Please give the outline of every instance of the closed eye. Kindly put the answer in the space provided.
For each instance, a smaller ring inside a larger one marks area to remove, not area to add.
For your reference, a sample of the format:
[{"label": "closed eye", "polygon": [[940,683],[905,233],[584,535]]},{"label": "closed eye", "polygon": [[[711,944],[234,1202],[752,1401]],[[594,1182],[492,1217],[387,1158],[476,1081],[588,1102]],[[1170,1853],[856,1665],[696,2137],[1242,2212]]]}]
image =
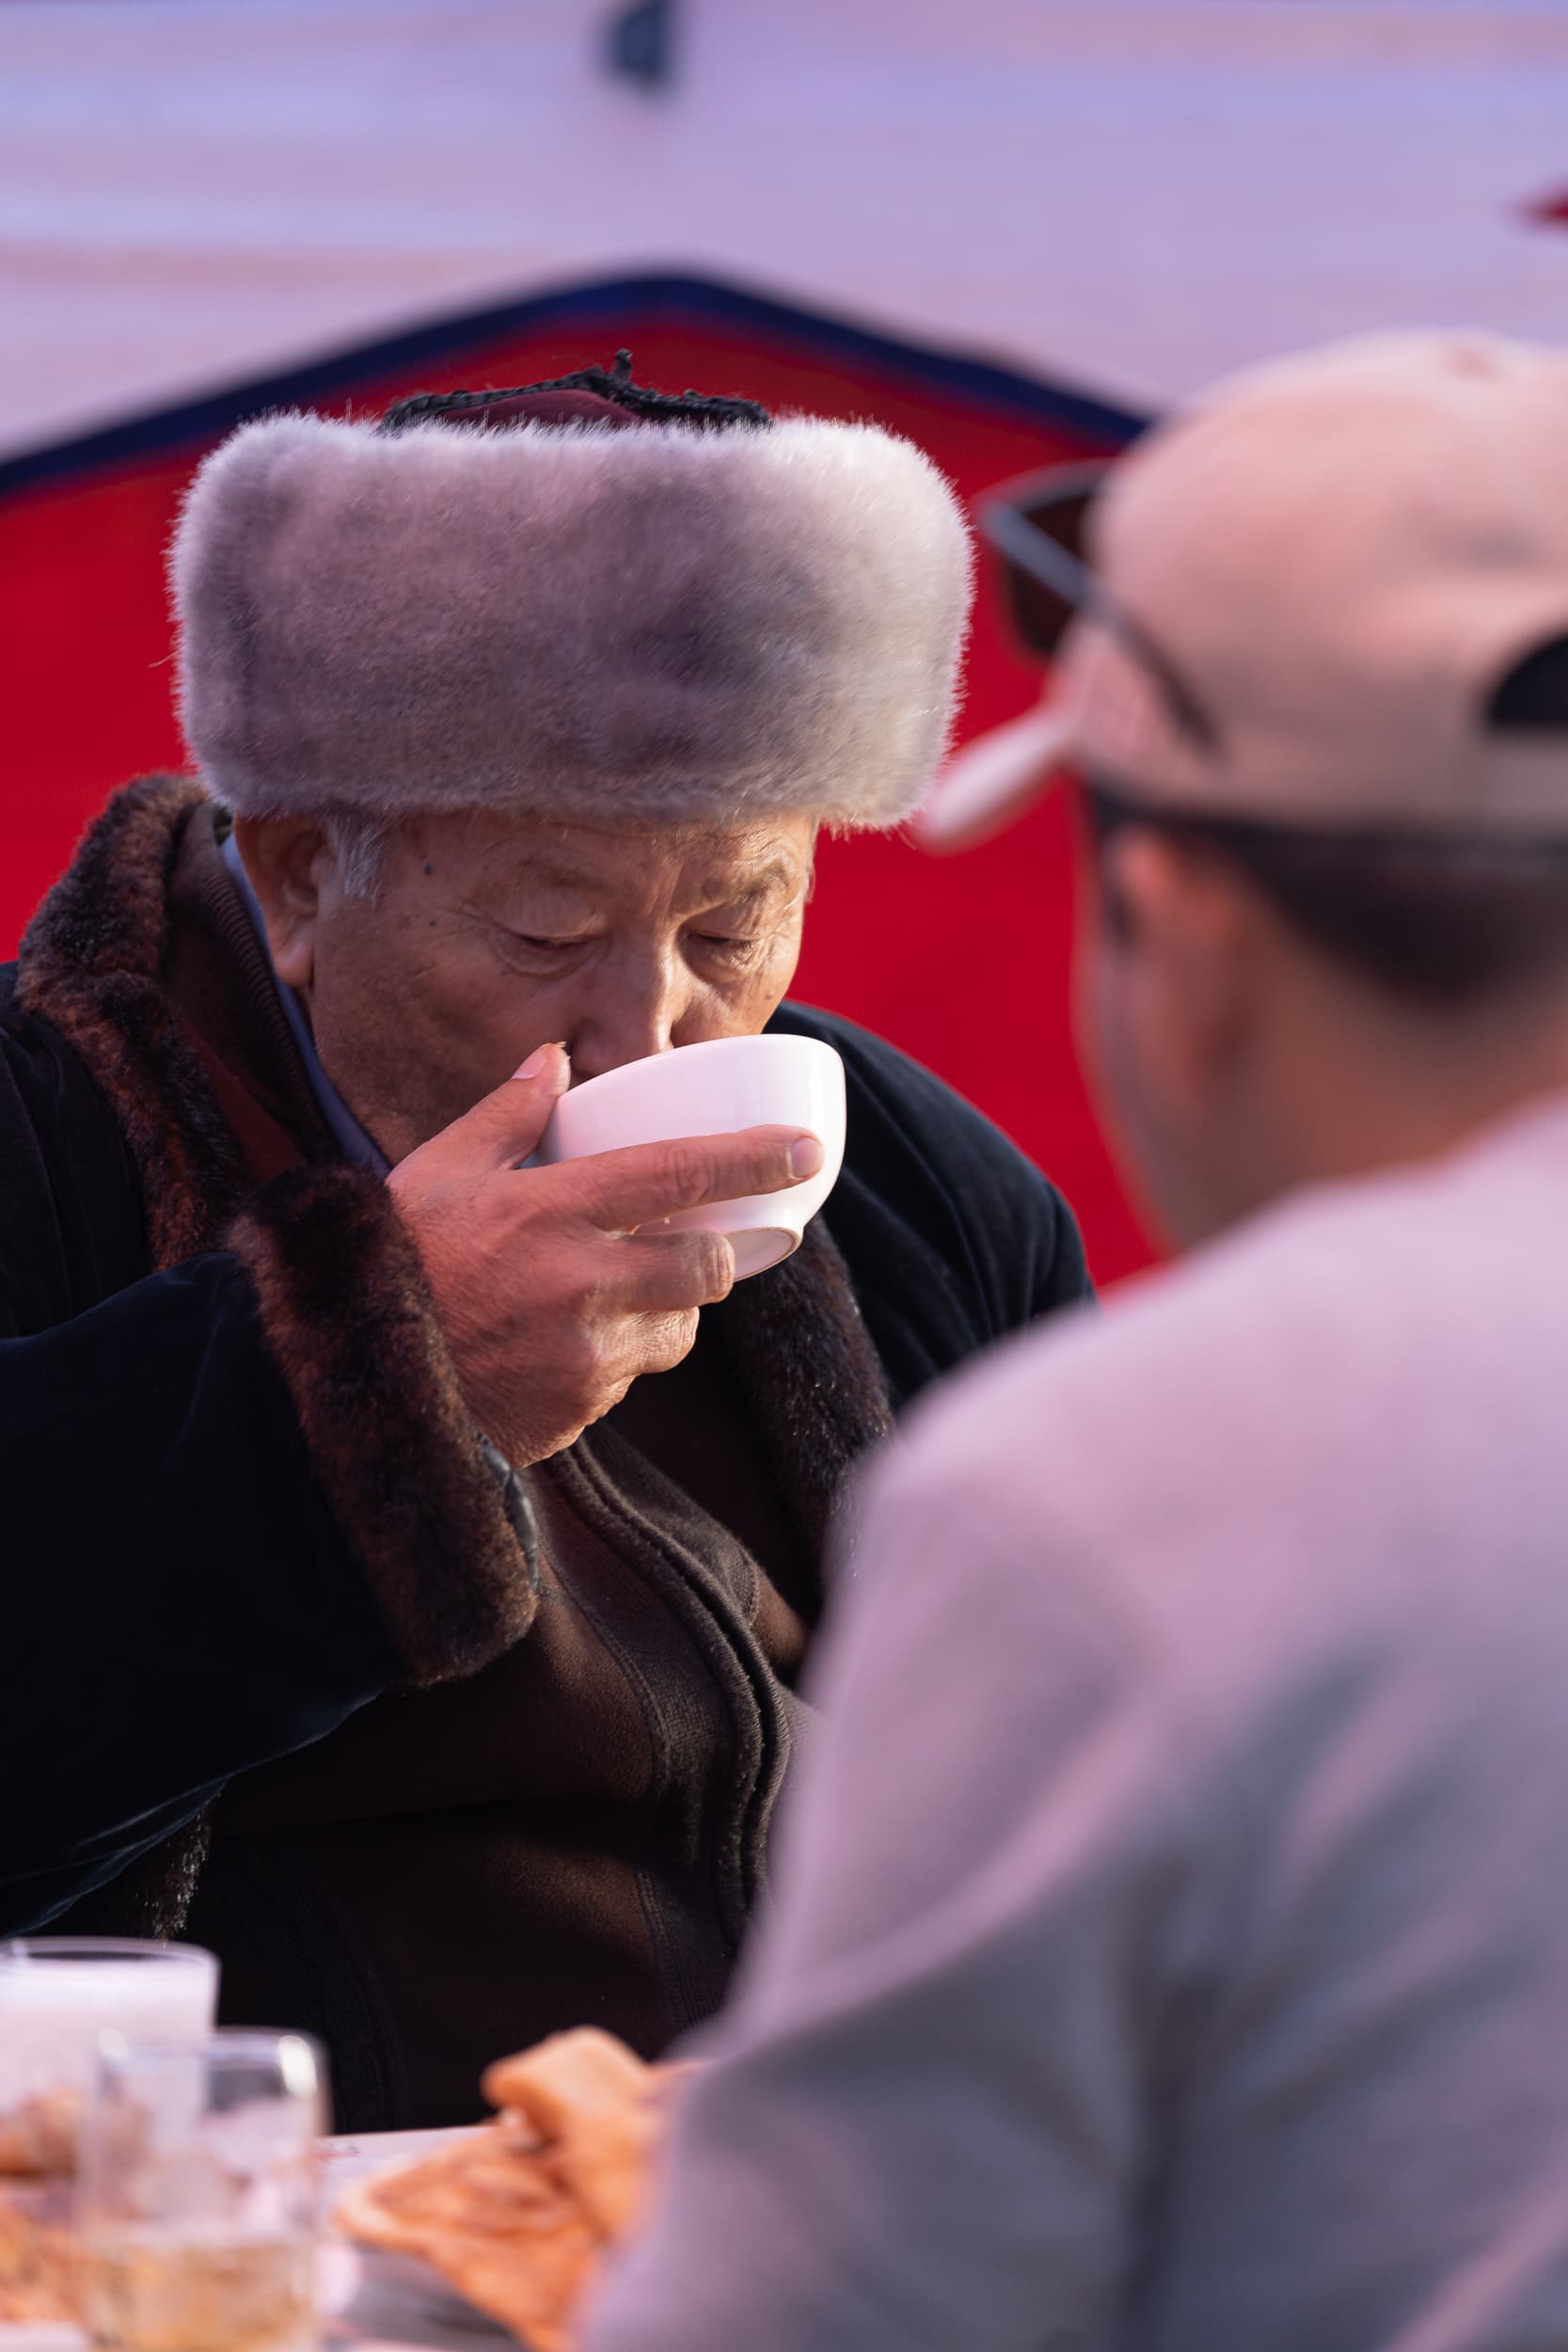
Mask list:
[{"label": "closed eye", "polygon": [[765,943],[760,937],[747,935],[694,933],[689,935],[695,944],[708,949],[721,958],[736,962],[742,962],[756,953]]}]

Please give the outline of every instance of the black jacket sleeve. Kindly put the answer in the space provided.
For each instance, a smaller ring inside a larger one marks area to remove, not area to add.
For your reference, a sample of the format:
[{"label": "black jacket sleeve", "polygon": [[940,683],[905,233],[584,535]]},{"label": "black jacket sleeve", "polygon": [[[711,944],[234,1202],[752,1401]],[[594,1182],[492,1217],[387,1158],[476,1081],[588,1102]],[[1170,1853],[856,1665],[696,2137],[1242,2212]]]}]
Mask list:
[{"label": "black jacket sleeve", "polygon": [[386,1686],[468,1672],[517,1637],[532,1611],[532,1576],[499,1481],[463,1411],[414,1253],[380,1184],[347,1168],[302,1169],[261,1189],[223,1249],[160,1272],[135,1271],[138,1220],[114,1189],[127,1179],[113,1133],[92,1133],[93,1103],[73,1091],[72,1064],[30,1035],[0,1031],[0,1932],[38,1927],[198,1815],[230,1775],[321,1737]]},{"label": "black jacket sleeve", "polygon": [[317,1739],[404,1672],[393,1641],[325,1508],[284,1384],[262,1345],[255,1301],[238,1260],[217,1254],[143,1280],[52,1330],[0,1341],[0,1473],[5,1490],[5,1642],[0,1662],[0,1783],[9,1819],[0,1842],[0,1929],[36,1926],[197,1815],[234,1772]]}]

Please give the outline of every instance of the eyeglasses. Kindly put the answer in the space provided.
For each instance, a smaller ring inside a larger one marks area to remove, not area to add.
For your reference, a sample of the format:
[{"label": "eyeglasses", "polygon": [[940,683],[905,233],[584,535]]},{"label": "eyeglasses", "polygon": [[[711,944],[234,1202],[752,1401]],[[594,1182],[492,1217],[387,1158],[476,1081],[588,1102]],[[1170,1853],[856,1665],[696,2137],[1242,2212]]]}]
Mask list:
[{"label": "eyeglasses", "polygon": [[1046,660],[1054,655],[1073,619],[1085,616],[1111,635],[1156,685],[1178,729],[1197,748],[1210,755],[1218,748],[1219,733],[1204,707],[1146,629],[1116,604],[1083,555],[1088,517],[1110,469],[1106,461],[1052,467],[1007,482],[983,500],[976,513],[979,532],[1003,559],[1010,618],[1024,645]]}]

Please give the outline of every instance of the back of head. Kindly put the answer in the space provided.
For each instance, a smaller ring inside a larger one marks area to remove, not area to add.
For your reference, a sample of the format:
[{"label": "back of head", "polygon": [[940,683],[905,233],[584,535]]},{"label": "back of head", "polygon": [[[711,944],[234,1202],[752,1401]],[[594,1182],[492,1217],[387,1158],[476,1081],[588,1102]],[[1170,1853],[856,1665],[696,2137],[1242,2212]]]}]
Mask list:
[{"label": "back of head", "polygon": [[1568,359],[1492,340],[1407,336],[1357,343],[1259,370],[1220,389],[1131,458],[1095,518],[1095,565],[1116,605],[1143,626],[1212,725],[1205,744],[1148,707],[1150,684],[1112,632],[1086,621],[1068,653],[1069,693],[1080,702],[1079,756],[1106,791],[1101,810],[1135,808],[1228,860],[1304,938],[1409,1008],[1445,1012],[1568,972]]},{"label": "back of head", "polygon": [[968,762],[979,793],[958,773],[932,809],[932,831],[977,835],[1069,764],[1104,788],[1104,804],[1224,848],[1319,943],[1416,999],[1451,997],[1531,976],[1558,946],[1568,831],[1568,357],[1491,338],[1406,334],[1356,341],[1253,370],[1221,384],[1135,444],[1091,501],[1073,501],[1085,560],[1081,607],[1065,639],[1045,721],[1019,729],[1012,759],[982,742]]},{"label": "back of head", "polygon": [[[1088,781],[1108,915],[1094,1001],[1102,1028],[1109,1011],[1126,1123],[1172,1168],[1209,1151],[1200,1121],[1178,1117],[1177,1099],[1203,1100],[1210,1136],[1228,1124],[1227,1161],[1257,1160],[1250,1178],[1227,1188],[1210,1168],[1185,1231],[1221,1220],[1291,1181],[1432,1149],[1513,1101],[1568,1081],[1568,358],[1484,337],[1398,335],[1336,346],[1233,378],[1142,438],[1086,497],[1084,478],[1037,477],[998,502],[1016,612],[1065,631],[1045,710],[960,761],[928,824],[951,845],[984,833],[1069,766]],[[1196,1025],[1257,1047],[1229,1063],[1250,1085],[1224,1104],[1177,1064],[1196,1041],[1178,1002],[1185,990]],[[1154,858],[1125,855],[1130,834],[1163,845]],[[1133,986],[1123,966],[1148,949]]]}]

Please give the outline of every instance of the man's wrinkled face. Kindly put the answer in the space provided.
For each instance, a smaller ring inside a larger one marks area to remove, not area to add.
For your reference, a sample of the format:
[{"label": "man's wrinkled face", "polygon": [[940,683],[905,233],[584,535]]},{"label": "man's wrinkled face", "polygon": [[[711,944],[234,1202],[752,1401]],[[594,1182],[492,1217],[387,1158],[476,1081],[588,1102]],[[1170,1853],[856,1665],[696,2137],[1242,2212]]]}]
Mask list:
[{"label": "man's wrinkled face", "polygon": [[506,1078],[540,1042],[564,1041],[577,1083],[672,1046],[761,1031],[788,988],[798,959],[816,827],[809,815],[789,814],[733,826],[699,824],[641,829],[535,820],[485,812],[409,821],[392,835],[374,898],[345,893],[328,840],[318,826],[289,818],[238,823],[239,845],[262,903],[279,977],[305,994],[323,1063],[351,1106],[394,1161],[439,1131]]}]

